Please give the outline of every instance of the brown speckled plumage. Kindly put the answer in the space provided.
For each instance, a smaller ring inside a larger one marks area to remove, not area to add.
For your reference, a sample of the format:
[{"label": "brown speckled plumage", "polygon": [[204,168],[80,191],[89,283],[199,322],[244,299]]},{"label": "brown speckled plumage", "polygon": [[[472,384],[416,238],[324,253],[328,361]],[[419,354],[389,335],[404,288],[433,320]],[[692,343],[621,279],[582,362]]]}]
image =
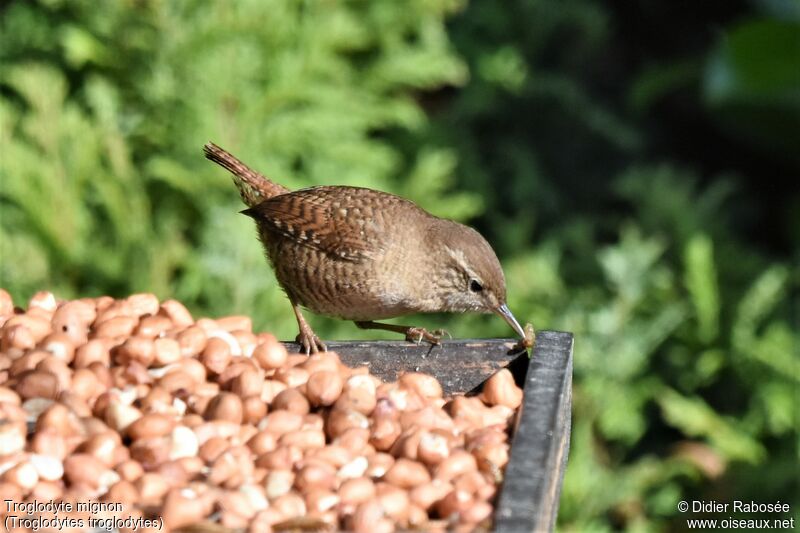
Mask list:
[{"label": "brown speckled plumage", "polygon": [[419,312],[453,311],[498,312],[522,335],[522,330],[505,305],[506,291],[502,269],[491,247],[477,232],[458,223],[433,216],[406,199],[372,189],[341,186],[322,186],[290,191],[251,169],[222,149],[210,143],[205,146],[206,157],[230,171],[244,202],[250,207],[243,212],[256,221],[260,237],[278,280],[294,306],[300,329],[298,339],[309,352],[325,348],[299,313],[298,305],[316,313],[354,321],[361,327],[376,327],[404,333],[410,339],[438,342],[438,337],[420,328],[378,324],[371,321]]}]

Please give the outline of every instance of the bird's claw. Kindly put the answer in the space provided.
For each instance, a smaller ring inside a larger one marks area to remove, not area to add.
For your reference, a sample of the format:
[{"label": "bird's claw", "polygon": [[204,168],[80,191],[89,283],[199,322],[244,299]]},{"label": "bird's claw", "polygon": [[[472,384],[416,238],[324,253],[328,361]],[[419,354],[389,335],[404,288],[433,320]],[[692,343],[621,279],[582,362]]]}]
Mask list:
[{"label": "bird's claw", "polygon": [[296,342],[301,345],[302,352],[308,355],[315,353],[327,351],[327,347],[321,340],[321,339],[312,332],[307,332],[301,331],[296,338]]},{"label": "bird's claw", "polygon": [[432,332],[432,334],[440,338],[441,340],[441,337],[446,336],[448,337],[448,339],[452,340],[452,336],[451,335],[447,330],[443,329],[437,329]]},{"label": "bird's claw", "polygon": [[417,327],[409,327],[406,331],[406,340],[417,344],[421,344],[423,340],[434,345],[439,345],[441,337],[444,334],[450,335],[444,330],[436,330],[432,332],[428,332],[425,328]]}]

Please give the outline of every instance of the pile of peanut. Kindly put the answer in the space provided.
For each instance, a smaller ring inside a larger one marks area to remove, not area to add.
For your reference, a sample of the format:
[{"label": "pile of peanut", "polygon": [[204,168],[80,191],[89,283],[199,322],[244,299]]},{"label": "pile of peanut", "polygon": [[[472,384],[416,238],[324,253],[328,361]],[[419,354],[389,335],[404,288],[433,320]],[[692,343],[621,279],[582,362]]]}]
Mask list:
[{"label": "pile of peanut", "polygon": [[[149,517],[163,520],[161,532],[205,522],[216,522],[227,528],[263,532],[287,530],[346,530],[375,533],[412,529],[428,531],[473,531],[491,527],[493,506],[509,455],[508,427],[523,395],[508,370],[500,371],[487,381],[480,396],[444,398],[440,384],[432,376],[409,372],[393,383],[384,383],[365,368],[348,368],[334,352],[312,355],[289,354],[271,333],[254,333],[248,316],[197,319],[177,300],[159,301],[153,294],[137,294],[121,300],[105,297],[60,301],[45,291],[32,296],[26,310],[15,308],[9,294],[0,288],[0,502],[117,502],[115,517]],[[0,521],[8,511],[5,503],[0,511]]]}]

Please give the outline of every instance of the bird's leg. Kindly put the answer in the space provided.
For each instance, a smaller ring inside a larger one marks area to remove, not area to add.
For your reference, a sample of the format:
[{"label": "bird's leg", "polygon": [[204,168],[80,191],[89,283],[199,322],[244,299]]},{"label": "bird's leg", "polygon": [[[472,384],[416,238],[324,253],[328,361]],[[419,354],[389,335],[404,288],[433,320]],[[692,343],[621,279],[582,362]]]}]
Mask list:
[{"label": "bird's leg", "polygon": [[307,354],[316,353],[322,351],[327,351],[327,347],[314,333],[311,327],[305,319],[300,310],[300,306],[294,302],[291,303],[298,323],[299,333],[295,341],[300,344],[303,351]]},{"label": "bird's leg", "polygon": [[388,324],[371,321],[355,321],[356,326],[362,329],[376,329],[389,331],[404,334],[407,341],[415,342],[418,344],[424,340],[432,344],[436,345],[440,344],[441,336],[445,335],[450,336],[448,332],[440,329],[429,332],[425,328],[418,327]]}]

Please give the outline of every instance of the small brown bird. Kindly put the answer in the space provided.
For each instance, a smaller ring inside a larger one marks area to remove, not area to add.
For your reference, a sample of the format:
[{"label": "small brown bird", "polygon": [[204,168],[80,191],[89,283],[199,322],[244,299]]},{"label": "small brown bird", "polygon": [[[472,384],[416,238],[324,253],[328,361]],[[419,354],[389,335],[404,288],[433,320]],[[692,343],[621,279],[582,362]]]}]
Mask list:
[{"label": "small brown bird", "polygon": [[325,344],[317,337],[301,313],[301,306],[316,313],[353,321],[359,328],[387,330],[404,334],[408,340],[438,343],[443,331],[428,332],[423,328],[378,323],[374,320],[422,312],[493,312],[499,314],[524,339],[525,332],[506,305],[506,286],[502,268],[492,248],[480,234],[467,226],[431,215],[410,201],[391,194],[366,188],[343,186],[321,186],[291,191],[251,169],[228,152],[212,143],[204,146],[205,157],[229,170],[244,202],[249,208],[241,212],[255,219],[267,257],[291,303],[299,326],[298,341],[307,353],[327,350]]}]

